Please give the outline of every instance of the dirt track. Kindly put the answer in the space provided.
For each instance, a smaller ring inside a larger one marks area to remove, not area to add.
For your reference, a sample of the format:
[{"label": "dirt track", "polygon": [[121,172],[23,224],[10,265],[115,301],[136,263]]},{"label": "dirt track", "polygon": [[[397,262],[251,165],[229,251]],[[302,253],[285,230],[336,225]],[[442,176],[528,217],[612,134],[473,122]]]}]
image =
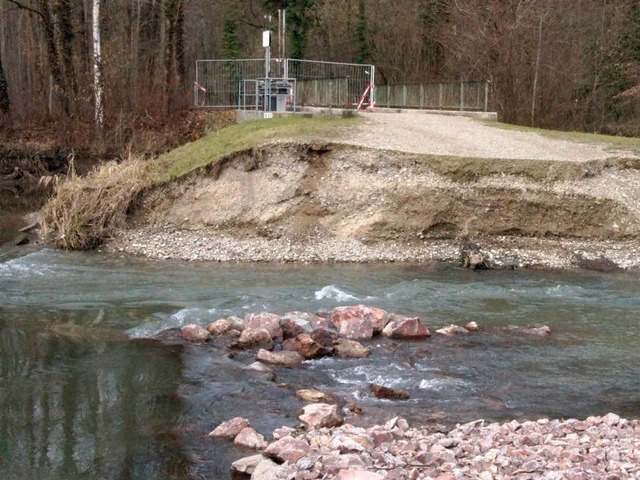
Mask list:
[{"label": "dirt track", "polygon": [[484,158],[574,161],[585,161],[617,157],[637,157],[634,153],[615,149],[609,145],[587,144],[549,138],[537,133],[503,129],[487,125],[468,117],[418,113],[363,113],[366,122],[343,138],[345,143],[373,148],[394,150],[404,152]]}]

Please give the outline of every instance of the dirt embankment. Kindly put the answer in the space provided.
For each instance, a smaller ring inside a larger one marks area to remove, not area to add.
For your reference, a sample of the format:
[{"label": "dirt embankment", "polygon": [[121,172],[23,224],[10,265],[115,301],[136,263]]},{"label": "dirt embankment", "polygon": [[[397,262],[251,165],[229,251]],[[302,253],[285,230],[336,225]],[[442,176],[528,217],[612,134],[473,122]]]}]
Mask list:
[{"label": "dirt embankment", "polygon": [[[497,264],[568,266],[603,255],[624,267],[634,267],[640,262],[636,245],[640,235],[640,159],[596,159],[584,162],[541,160],[517,160],[426,155],[341,144],[302,145],[281,143],[235,154],[217,165],[155,191],[144,198],[135,218],[136,230],[128,233],[115,245],[122,250],[151,256],[220,260],[453,260],[461,244],[472,240]],[[245,243],[245,248],[231,248],[220,239]]]}]

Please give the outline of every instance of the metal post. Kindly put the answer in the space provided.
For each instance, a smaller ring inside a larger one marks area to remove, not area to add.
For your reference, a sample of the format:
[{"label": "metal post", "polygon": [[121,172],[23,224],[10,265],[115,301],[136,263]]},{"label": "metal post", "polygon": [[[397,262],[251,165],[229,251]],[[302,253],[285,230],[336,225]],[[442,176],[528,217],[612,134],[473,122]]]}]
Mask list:
[{"label": "metal post", "polygon": [[424,84],[420,84],[420,100],[419,98],[420,105],[418,105],[422,108],[424,108],[425,100],[425,91]]},{"label": "metal post", "polygon": [[371,86],[370,97],[370,107],[375,107],[376,100],[375,93],[376,88],[375,87],[375,66],[371,64],[371,75],[370,82]]},{"label": "metal post", "polygon": [[488,107],[489,87],[489,81],[487,80],[485,80],[485,90],[484,107],[484,111],[486,112],[488,111]]},{"label": "metal post", "polygon": [[460,111],[463,111],[464,109],[464,83],[462,80],[460,83]]},{"label": "metal post", "polygon": [[407,88],[406,83],[404,86],[403,84],[402,97],[402,107],[404,108],[406,107],[407,99]]},{"label": "metal post", "polygon": [[198,66],[199,62],[197,61],[196,62],[195,74],[196,82],[194,85],[194,106],[197,107],[199,106],[199,90],[198,86],[199,80],[199,75]]},{"label": "metal post", "polygon": [[387,84],[387,108],[390,108],[390,86],[391,85]]},{"label": "metal post", "polygon": [[443,85],[441,82],[439,85],[439,109],[442,110],[443,106]]}]

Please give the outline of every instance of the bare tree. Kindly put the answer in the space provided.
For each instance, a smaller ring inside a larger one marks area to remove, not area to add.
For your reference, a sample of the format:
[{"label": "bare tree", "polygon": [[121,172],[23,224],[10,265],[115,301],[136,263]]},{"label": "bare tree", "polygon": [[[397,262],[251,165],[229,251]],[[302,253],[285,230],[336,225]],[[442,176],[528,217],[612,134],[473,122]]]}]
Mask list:
[{"label": "bare tree", "polygon": [[102,50],[100,30],[100,0],[93,0],[92,18],[93,46],[93,61],[94,83],[94,96],[95,102],[94,119],[96,130],[100,135],[103,135],[105,118],[104,111],[104,90],[102,80]]}]

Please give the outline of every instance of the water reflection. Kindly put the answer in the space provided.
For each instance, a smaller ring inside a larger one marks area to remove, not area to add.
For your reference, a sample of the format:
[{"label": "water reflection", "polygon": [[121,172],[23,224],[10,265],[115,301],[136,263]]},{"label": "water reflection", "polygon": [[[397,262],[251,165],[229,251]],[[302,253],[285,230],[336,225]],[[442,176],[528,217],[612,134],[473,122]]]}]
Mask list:
[{"label": "water reflection", "polygon": [[173,393],[181,377],[179,353],[176,349],[131,343],[112,343],[71,339],[44,331],[23,329],[4,325],[0,331],[0,468],[2,478],[31,479],[41,478],[54,479],[97,478],[111,479],[146,478],[182,478],[186,467],[168,426],[173,423],[179,411],[179,405]]}]

